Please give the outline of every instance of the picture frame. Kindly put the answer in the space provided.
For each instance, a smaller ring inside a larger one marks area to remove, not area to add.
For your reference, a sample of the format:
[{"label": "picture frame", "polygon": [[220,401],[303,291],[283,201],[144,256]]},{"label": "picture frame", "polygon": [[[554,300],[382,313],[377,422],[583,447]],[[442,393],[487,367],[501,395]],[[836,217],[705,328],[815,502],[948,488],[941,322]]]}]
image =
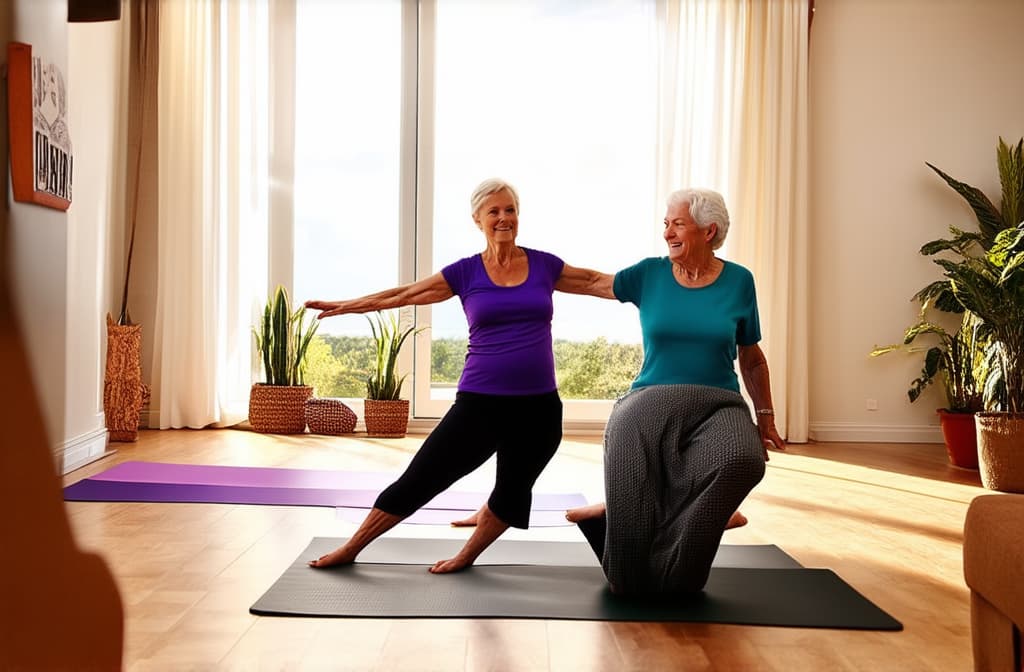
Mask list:
[{"label": "picture frame", "polygon": [[68,210],[72,200],[73,156],[67,114],[67,88],[63,73],[56,65],[33,55],[31,45],[12,41],[7,48],[7,72],[10,162],[12,188],[14,201],[32,203],[60,210]]}]

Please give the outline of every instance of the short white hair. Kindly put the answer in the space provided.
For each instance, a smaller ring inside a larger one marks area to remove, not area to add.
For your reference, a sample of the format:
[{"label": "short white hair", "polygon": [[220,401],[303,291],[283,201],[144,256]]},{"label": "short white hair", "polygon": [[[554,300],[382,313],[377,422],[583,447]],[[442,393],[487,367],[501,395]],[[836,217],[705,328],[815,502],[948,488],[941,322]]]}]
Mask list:
[{"label": "short white hair", "polygon": [[729,215],[724,199],[721,194],[713,190],[700,188],[686,188],[672,192],[667,199],[667,204],[670,208],[678,206],[684,203],[689,203],[689,214],[700,229],[706,229],[714,222],[717,226],[715,237],[711,242],[712,249],[717,249],[721,247],[727,236],[730,224]]},{"label": "short white hair", "polygon": [[517,192],[513,186],[504,180],[497,178],[490,178],[480,183],[473,191],[471,197],[471,215],[475,216],[485,200],[490,196],[503,191],[507,191],[512,197],[517,215],[519,212],[519,198]]}]

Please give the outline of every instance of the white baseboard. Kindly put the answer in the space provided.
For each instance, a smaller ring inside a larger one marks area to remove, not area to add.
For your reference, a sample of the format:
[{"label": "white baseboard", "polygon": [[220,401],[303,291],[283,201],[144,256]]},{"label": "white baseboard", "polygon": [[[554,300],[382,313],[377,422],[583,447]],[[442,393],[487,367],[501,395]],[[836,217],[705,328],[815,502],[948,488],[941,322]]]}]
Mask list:
[{"label": "white baseboard", "polygon": [[[831,422],[811,422],[809,428],[809,440],[823,442],[884,443],[944,443],[939,425],[867,425],[855,423]],[[570,436],[599,437],[604,435],[605,422],[577,421],[564,421],[563,426],[563,435]],[[439,418],[411,418],[407,430],[413,434],[426,434],[432,431],[439,422]],[[143,410],[140,419],[140,428],[150,427],[150,410]],[[355,432],[365,432],[365,426],[361,415],[358,414]],[[246,421],[235,426],[242,429],[252,429]],[[152,411],[154,418],[158,417],[158,412]]]},{"label": "white baseboard", "polygon": [[869,425],[849,423],[811,422],[809,428],[809,438],[814,441],[825,442],[893,443],[943,443],[942,433],[938,425]]},{"label": "white baseboard", "polygon": [[108,433],[106,427],[102,427],[74,438],[56,447],[54,456],[59,472],[63,475],[106,456],[113,451],[108,451]]}]

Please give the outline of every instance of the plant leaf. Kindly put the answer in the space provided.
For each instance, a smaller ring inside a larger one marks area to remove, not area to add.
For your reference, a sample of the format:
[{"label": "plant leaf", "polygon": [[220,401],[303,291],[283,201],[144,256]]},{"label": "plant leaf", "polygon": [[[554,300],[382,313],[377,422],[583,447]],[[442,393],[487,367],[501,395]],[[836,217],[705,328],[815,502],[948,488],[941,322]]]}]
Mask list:
[{"label": "plant leaf", "polygon": [[996,234],[1007,226],[1000,212],[992,203],[985,194],[975,187],[959,181],[953,178],[935,166],[926,162],[926,165],[939,175],[945,182],[965,199],[975,213],[981,232],[986,239],[994,238]]}]

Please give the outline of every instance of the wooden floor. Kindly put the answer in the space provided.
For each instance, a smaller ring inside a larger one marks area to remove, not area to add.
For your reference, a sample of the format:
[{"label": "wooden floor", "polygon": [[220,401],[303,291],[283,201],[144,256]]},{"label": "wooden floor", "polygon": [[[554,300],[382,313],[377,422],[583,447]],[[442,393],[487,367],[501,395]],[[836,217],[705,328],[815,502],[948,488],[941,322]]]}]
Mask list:
[{"label": "wooden floor", "polygon": [[[976,473],[949,467],[941,445],[831,444],[792,445],[788,454],[773,453],[766,476],[741,509],[751,520],[747,527],[726,532],[726,543],[775,543],[806,566],[829,568],[904,624],[903,632],[872,632],[698,624],[513,620],[272,618],[251,616],[247,610],[315,536],[345,536],[355,528],[328,508],[182,504],[66,503],[78,544],[103,554],[116,576],[126,608],[125,670],[496,670],[599,670],[944,671],[971,669],[969,602],[962,572],[962,526],[968,502],[983,492]],[[65,486],[126,460],[358,470],[400,470],[408,460],[422,437],[391,440],[303,436],[274,437],[238,430],[143,431],[137,444],[112,444],[119,452],[64,477]],[[601,454],[599,439],[567,439],[536,487],[537,492],[583,492],[594,502],[602,497]],[[510,531],[509,538],[582,540],[574,527]],[[466,537],[467,531],[444,527],[402,525],[390,535]],[[488,466],[458,485],[462,489],[486,488],[490,475]]]}]

